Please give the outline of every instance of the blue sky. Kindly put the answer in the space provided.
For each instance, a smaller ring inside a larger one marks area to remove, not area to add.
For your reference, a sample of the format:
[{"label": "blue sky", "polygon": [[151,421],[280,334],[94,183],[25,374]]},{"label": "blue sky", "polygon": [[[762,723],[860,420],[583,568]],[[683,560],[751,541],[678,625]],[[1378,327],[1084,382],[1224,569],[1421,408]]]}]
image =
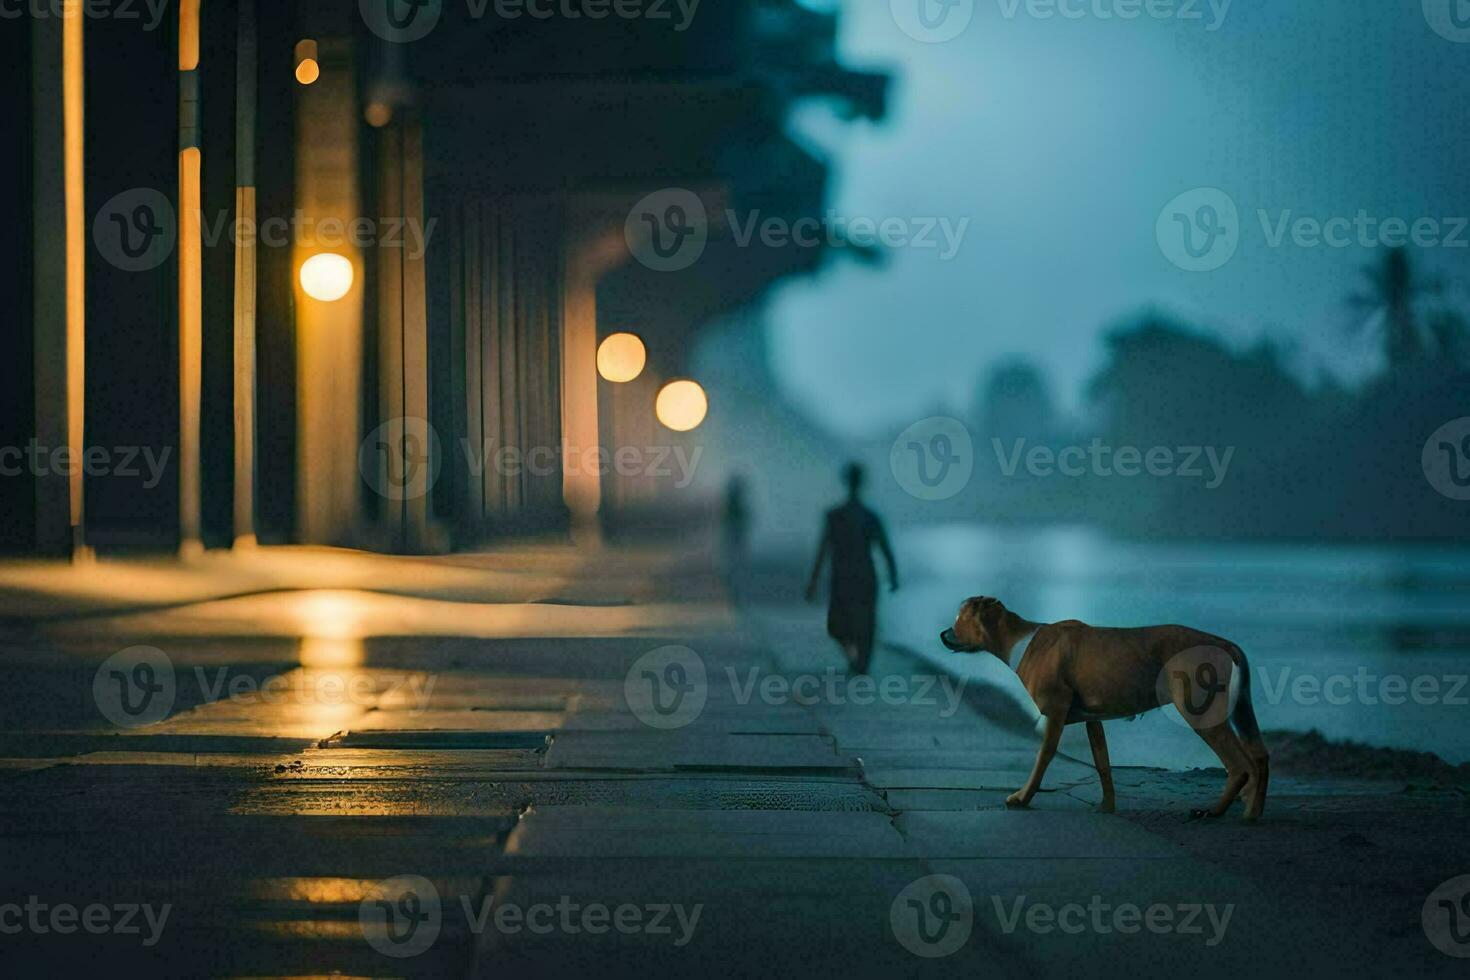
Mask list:
[{"label": "blue sky", "polygon": [[[897,248],[881,269],[837,260],[821,276],[786,285],[774,298],[768,327],[778,381],[793,403],[833,432],[859,437],[969,402],[977,378],[1003,356],[1025,354],[1047,368],[1063,406],[1078,407],[1082,385],[1099,364],[1107,325],[1150,304],[1176,311],[1240,344],[1268,335],[1289,348],[1298,367],[1351,379],[1375,369],[1377,351],[1370,337],[1353,338],[1345,299],[1381,248],[1272,245],[1258,212],[1274,225],[1284,217],[1437,219],[1442,238],[1470,211],[1470,45],[1433,32],[1423,7],[1463,0],[1233,0],[1215,31],[1208,2],[1199,0],[1200,20],[1099,18],[1120,0],[1064,0],[1084,12],[1078,19],[1038,18],[1013,0],[978,0],[965,33],[945,43],[923,44],[899,30],[887,0],[845,3],[841,55],[848,64],[889,69],[896,77],[889,120],[879,124],[836,124],[815,108],[797,122],[802,133],[836,160],[835,211],[844,217],[969,220],[959,254],[945,262],[934,249]],[[1154,227],[1167,201],[1198,186],[1220,188],[1239,208],[1238,247],[1232,258],[1215,271],[1191,274],[1172,264],[1159,246]],[[1423,251],[1422,260],[1453,283],[1466,280],[1470,247]]]}]

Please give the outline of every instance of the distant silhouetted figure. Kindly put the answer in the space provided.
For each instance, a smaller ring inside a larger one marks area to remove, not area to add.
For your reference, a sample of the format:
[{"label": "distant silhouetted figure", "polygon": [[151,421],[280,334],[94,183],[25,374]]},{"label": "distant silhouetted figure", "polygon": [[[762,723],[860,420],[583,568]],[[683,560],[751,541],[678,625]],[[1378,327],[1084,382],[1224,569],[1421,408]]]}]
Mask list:
[{"label": "distant silhouetted figure", "polygon": [[746,484],[742,477],[736,476],[727,481],[721,521],[721,557],[727,574],[736,572],[743,566],[747,552],[750,515],[746,494]]},{"label": "distant silhouetted figure", "polygon": [[821,542],[807,590],[808,601],[815,600],[817,583],[824,562],[830,554],[832,567],[827,632],[842,646],[855,674],[867,674],[876,636],[877,578],[872,552],[874,545],[882,552],[887,565],[892,591],[899,589],[896,565],[881,519],[859,500],[866,473],[860,465],[851,462],[844,468],[844,479],[850,495],[845,503],[827,512]]}]

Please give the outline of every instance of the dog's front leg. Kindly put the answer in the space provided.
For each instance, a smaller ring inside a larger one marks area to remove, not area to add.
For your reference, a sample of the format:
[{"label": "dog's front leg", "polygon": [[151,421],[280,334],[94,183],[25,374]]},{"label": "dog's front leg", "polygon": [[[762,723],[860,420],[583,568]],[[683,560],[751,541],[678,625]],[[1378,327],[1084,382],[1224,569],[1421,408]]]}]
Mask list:
[{"label": "dog's front leg", "polygon": [[1048,716],[1045,720],[1043,741],[1030,776],[1022,788],[1007,798],[1006,803],[1007,807],[1027,807],[1039,790],[1045,773],[1057,750],[1064,727],[1063,719]]},{"label": "dog's front leg", "polygon": [[1095,765],[1099,775],[1102,794],[1102,799],[1098,809],[1103,813],[1115,813],[1115,796],[1108,751],[1102,721],[1089,721],[1086,725]]}]

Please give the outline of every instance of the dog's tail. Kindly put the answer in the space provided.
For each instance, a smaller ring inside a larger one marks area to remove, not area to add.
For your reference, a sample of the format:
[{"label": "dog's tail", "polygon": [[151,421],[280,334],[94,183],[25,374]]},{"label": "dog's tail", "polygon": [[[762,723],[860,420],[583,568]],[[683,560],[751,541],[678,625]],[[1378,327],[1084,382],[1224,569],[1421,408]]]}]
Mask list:
[{"label": "dog's tail", "polygon": [[1250,667],[1244,652],[1237,646],[1232,645],[1230,651],[1239,673],[1240,682],[1238,699],[1231,716],[1252,764],[1252,778],[1257,784],[1250,787],[1247,816],[1253,818],[1259,816],[1264,804],[1269,776],[1269,754],[1263,739],[1253,707]]}]

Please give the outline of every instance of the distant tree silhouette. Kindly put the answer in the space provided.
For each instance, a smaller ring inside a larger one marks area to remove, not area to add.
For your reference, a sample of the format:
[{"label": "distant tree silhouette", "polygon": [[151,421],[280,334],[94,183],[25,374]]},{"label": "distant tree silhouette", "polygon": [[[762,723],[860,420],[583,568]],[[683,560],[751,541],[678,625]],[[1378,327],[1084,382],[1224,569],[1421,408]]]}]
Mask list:
[{"label": "distant tree silhouette", "polygon": [[[1380,331],[1388,370],[1356,387],[1290,367],[1281,348],[1268,341],[1241,350],[1185,321],[1151,309],[1121,321],[1105,333],[1105,361],[1086,387],[1086,410],[1070,422],[1056,418],[1045,373],[1024,359],[1001,360],[978,383],[971,417],[976,426],[976,492],[906,510],[909,520],[970,519],[1001,523],[1059,522],[1088,524],[1133,534],[1174,538],[1470,539],[1462,502],[1446,496],[1427,478],[1420,459],[1425,440],[1447,422],[1465,415],[1464,391],[1470,380],[1470,323],[1463,314],[1431,299],[1443,293],[1439,283],[1417,275],[1408,251],[1390,250],[1367,274],[1369,288],[1352,302],[1368,316],[1362,325]],[[1025,439],[1020,453],[1042,444],[1113,454],[1109,463],[1084,468],[1082,474],[1035,473],[1017,463],[1017,441]],[[1116,462],[1125,448],[1141,455],[1158,449],[1175,470],[1123,473]]]},{"label": "distant tree silhouette", "polygon": [[983,436],[1003,439],[1021,437],[1044,440],[1056,430],[1055,410],[1046,377],[1038,366],[1028,360],[1016,359],[1004,362],[993,369],[977,396],[973,413]]},{"label": "distant tree silhouette", "polygon": [[1268,429],[1280,435],[1284,426],[1291,426],[1309,413],[1310,400],[1299,382],[1285,369],[1276,347],[1264,342],[1243,353],[1233,352],[1219,339],[1190,329],[1166,317],[1151,312],[1107,334],[1108,360],[1087,388],[1103,435],[1131,443],[1151,440],[1160,444],[1222,444],[1255,436]]},{"label": "distant tree silhouette", "polygon": [[1362,329],[1381,331],[1386,363],[1390,371],[1421,361],[1428,353],[1428,344],[1420,325],[1418,307],[1425,296],[1439,296],[1443,285],[1437,280],[1420,280],[1416,277],[1408,250],[1404,248],[1394,248],[1386,251],[1381,265],[1364,267],[1363,273],[1368,283],[1367,291],[1354,294],[1349,300],[1350,307],[1365,312],[1365,318],[1357,325]]}]

